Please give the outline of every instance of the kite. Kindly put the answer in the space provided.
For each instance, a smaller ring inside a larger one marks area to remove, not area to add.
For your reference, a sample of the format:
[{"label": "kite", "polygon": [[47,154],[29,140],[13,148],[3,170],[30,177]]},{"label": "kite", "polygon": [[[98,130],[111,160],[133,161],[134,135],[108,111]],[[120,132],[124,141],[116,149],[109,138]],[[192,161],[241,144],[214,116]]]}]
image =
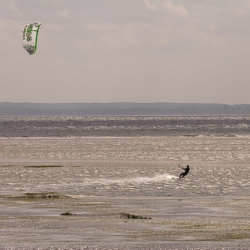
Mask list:
[{"label": "kite", "polygon": [[23,46],[26,51],[31,55],[35,54],[37,47],[37,42],[39,29],[41,25],[40,21],[39,23],[35,23],[29,24],[26,25],[23,31]]}]

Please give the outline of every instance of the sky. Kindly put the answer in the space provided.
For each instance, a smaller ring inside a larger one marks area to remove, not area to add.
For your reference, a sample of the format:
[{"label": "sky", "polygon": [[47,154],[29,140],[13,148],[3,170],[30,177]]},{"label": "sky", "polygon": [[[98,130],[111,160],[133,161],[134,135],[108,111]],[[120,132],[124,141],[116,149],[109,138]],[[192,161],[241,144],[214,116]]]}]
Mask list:
[{"label": "sky", "polygon": [[[250,104],[250,0],[0,0],[0,102],[72,103],[83,102],[87,103],[100,102],[150,102],[246,104]],[[27,23],[42,22],[39,33],[37,53],[31,56],[22,48],[22,31]]]}]

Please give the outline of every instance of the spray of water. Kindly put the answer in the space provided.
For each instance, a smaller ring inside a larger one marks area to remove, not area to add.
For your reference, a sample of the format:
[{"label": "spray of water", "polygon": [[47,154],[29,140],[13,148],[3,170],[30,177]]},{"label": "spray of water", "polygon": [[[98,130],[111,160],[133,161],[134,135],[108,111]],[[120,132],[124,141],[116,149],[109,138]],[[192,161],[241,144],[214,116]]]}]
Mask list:
[{"label": "spray of water", "polygon": [[131,185],[137,185],[153,183],[160,182],[170,182],[176,179],[179,177],[165,173],[163,174],[158,174],[154,176],[150,177],[145,176],[141,177],[142,176],[132,178],[126,177],[128,178],[118,179],[104,179],[92,180],[90,179],[86,180],[85,178],[84,184],[87,185],[108,185],[106,186],[113,185],[117,185],[121,186],[133,184]]}]

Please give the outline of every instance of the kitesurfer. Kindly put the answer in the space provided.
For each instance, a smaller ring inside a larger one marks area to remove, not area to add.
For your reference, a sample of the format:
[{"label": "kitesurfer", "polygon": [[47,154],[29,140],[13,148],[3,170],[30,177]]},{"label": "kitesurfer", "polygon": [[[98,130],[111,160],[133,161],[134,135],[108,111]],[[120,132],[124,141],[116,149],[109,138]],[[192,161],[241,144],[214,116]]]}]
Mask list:
[{"label": "kitesurfer", "polygon": [[184,177],[188,174],[190,169],[189,165],[188,164],[186,168],[181,168],[186,171],[184,171],[184,172],[180,174],[179,178],[183,178]]}]

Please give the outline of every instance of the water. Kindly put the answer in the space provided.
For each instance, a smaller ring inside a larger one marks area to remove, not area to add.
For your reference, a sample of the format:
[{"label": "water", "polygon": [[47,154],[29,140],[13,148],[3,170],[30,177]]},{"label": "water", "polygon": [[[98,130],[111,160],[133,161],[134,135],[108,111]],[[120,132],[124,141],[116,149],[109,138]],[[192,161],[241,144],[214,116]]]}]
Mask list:
[{"label": "water", "polygon": [[205,135],[227,136],[242,135],[249,134],[250,122],[250,116],[226,116],[222,117],[218,116],[200,116],[170,117],[166,116],[160,117],[155,116],[153,117],[145,116],[147,117],[140,116],[142,117],[11,117],[0,117],[0,137],[66,137],[97,136],[95,137],[104,136],[120,137],[127,136],[133,137],[148,136],[155,136],[159,137],[164,136],[179,136],[184,135],[188,136]]},{"label": "water", "polygon": [[[250,234],[249,189],[250,191],[249,172],[250,117],[237,116],[233,117],[41,117],[0,118],[0,222],[1,228],[0,245],[6,249],[71,249],[223,249],[248,249]],[[151,217],[151,220],[126,220],[119,218],[122,212]],[[182,170],[178,165],[191,165],[190,174],[183,179],[177,179]],[[72,212],[74,216],[64,217],[59,214],[68,211]]]}]

